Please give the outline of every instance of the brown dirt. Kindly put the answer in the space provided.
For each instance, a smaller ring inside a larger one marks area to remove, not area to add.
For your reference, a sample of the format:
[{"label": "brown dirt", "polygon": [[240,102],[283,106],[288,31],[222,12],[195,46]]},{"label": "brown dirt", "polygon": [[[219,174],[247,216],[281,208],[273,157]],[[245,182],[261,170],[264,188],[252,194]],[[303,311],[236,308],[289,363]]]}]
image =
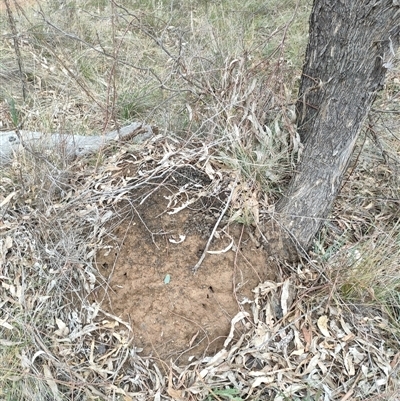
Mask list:
[{"label": "brown dirt", "polygon": [[[210,203],[201,209],[184,210],[177,214],[171,215],[164,212],[167,204],[165,191],[157,191],[142,206],[136,205],[132,208],[132,222],[120,224],[114,235],[120,239],[120,244],[107,255],[102,252],[97,257],[98,270],[108,278],[109,288],[98,292],[97,299],[104,299],[103,308],[132,323],[135,337],[134,344],[144,349],[143,354],[157,356],[165,360],[185,361],[190,356],[212,355],[220,348],[229,332],[231,319],[240,309],[247,308],[239,304],[246,298],[253,299],[251,290],[262,280],[272,279],[266,255],[262,249],[258,248],[242,225],[233,225],[212,242],[210,250],[221,250],[227,247],[233,237],[235,246],[227,252],[219,254],[208,254],[197,273],[193,274],[191,269],[198,261],[218,217],[211,212]],[[179,235],[185,235],[186,239],[177,245],[169,240],[179,240]],[[164,283],[166,275],[170,275],[170,283]]]}]

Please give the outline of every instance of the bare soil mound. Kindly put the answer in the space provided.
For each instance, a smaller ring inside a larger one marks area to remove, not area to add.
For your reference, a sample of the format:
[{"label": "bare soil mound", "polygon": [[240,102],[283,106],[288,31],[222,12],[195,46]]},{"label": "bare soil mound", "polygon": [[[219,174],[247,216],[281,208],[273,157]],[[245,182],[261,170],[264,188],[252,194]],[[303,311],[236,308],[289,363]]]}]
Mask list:
[{"label": "bare soil mound", "polygon": [[188,356],[212,355],[220,349],[229,331],[232,319],[240,309],[246,308],[246,300],[253,298],[251,291],[258,283],[271,278],[266,254],[255,242],[244,226],[235,224],[220,231],[219,238],[214,238],[204,261],[195,275],[192,269],[202,255],[218,216],[213,209],[213,200],[198,202],[190,209],[186,209],[176,214],[167,214],[168,192],[164,189],[155,192],[142,204],[132,204],[132,220],[119,226],[115,232],[118,242],[108,254],[103,251],[97,256],[98,270],[109,278],[109,289],[97,292],[98,299],[104,298],[103,307],[131,323],[135,336],[135,345],[144,348],[143,354],[151,354],[162,359],[178,359],[183,362]]}]

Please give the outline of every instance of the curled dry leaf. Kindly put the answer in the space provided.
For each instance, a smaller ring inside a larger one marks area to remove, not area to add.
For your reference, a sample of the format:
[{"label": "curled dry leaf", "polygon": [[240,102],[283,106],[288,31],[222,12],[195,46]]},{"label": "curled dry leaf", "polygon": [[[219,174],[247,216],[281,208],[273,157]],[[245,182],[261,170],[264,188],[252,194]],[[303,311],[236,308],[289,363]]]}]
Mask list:
[{"label": "curled dry leaf", "polygon": [[55,334],[60,337],[66,337],[69,333],[69,329],[65,323],[60,319],[56,318],[56,322],[58,329],[54,331],[54,335]]},{"label": "curled dry leaf", "polygon": [[174,238],[169,238],[169,242],[173,243],[174,244],[178,244],[183,242],[186,238],[186,236],[184,235],[179,235],[179,240],[175,240]]},{"label": "curled dry leaf", "polygon": [[321,315],[317,322],[318,327],[323,335],[326,337],[331,337],[331,336],[328,329],[328,317],[325,315]]}]

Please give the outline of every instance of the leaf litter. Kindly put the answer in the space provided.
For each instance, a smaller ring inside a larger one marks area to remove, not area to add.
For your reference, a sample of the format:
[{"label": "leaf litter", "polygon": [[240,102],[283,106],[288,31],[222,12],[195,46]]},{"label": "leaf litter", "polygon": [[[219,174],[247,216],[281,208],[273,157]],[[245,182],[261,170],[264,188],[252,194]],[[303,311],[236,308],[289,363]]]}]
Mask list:
[{"label": "leaf litter", "polygon": [[[240,210],[251,198],[250,207],[257,222],[262,206],[245,183],[240,182],[235,172],[224,168],[212,158],[212,146],[183,147],[179,140],[155,136],[142,145],[133,145],[128,142],[114,150],[111,146],[105,149],[99,167],[89,158],[76,160],[67,173],[55,178],[42,168],[42,161],[25,156],[23,164],[16,159],[12,166],[4,169],[0,182],[1,193],[0,244],[1,313],[0,317],[1,353],[5,357],[16,346],[19,350],[19,358],[10,369],[14,380],[26,381],[31,375],[46,383],[53,399],[203,400],[217,391],[236,389],[240,399],[269,399],[277,401],[307,398],[317,400],[366,399],[396,391],[399,380],[399,352],[388,329],[388,322],[382,314],[367,316],[351,313],[332,299],[321,287],[321,274],[312,266],[299,265],[297,271],[279,280],[262,282],[253,290],[254,298],[243,300],[249,309],[240,311],[231,321],[231,329],[221,349],[214,356],[191,360],[185,367],[140,355],[141,349],[137,348],[130,323],[104,310],[100,304],[91,301],[91,294],[98,286],[107,287],[107,283],[94,266],[95,256],[99,250],[110,251],[108,241],[126,203],[132,201],[132,193],[142,204],[157,186],[166,185],[166,177],[179,181],[179,169],[183,168],[204,179],[184,180],[168,198],[168,212],[179,212],[200,198],[212,195],[219,198],[221,214],[228,199],[232,210]],[[221,236],[226,220],[212,232]],[[38,184],[45,188],[56,187],[57,191],[39,192]],[[21,178],[16,184],[15,175]],[[227,252],[236,246],[229,245]]]}]

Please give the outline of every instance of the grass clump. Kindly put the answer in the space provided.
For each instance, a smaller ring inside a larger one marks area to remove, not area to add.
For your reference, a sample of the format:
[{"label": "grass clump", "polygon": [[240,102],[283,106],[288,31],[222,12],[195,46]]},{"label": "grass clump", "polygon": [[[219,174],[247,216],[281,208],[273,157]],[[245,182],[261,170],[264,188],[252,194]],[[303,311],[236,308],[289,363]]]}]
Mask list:
[{"label": "grass clump", "polygon": [[[302,53],[305,43],[301,30],[306,31],[307,2],[286,1],[282,4],[261,5],[257,0],[245,3],[228,1],[212,2],[119,2],[67,1],[59,5],[44,0],[23,13],[21,8],[14,9],[15,27],[25,38],[20,52],[25,74],[30,77],[27,88],[27,99],[23,100],[13,64],[15,56],[11,41],[3,50],[5,63],[4,78],[14,77],[3,86],[1,96],[14,99],[19,106],[24,129],[89,133],[98,131],[102,132],[135,119],[141,119],[161,127],[171,133],[186,138],[196,137],[209,142],[217,140],[224,150],[230,149],[229,158],[246,154],[250,165],[258,164],[270,171],[268,164],[251,152],[264,152],[256,142],[265,135],[266,114],[271,114],[293,100],[289,97],[281,97],[283,80],[300,72]],[[298,30],[296,34],[303,41],[291,42],[292,47],[290,60],[285,59],[286,38],[296,21]],[[275,153],[283,153],[267,141],[268,153],[274,152],[275,167],[280,166],[281,157],[275,157]],[[287,134],[285,146],[290,149],[292,133]],[[288,168],[287,164],[281,168],[284,176]],[[282,145],[281,137],[274,140]]]},{"label": "grass clump", "polygon": [[[394,326],[398,326],[398,319],[400,310],[399,297],[400,293],[399,258],[399,227],[397,222],[390,232],[377,232],[345,250],[339,251],[336,256],[343,266],[337,269],[340,273],[337,280],[337,284],[340,296],[347,303],[354,303],[372,307],[381,307],[383,312],[389,317],[391,322]],[[332,266],[337,266],[336,261]]]}]

